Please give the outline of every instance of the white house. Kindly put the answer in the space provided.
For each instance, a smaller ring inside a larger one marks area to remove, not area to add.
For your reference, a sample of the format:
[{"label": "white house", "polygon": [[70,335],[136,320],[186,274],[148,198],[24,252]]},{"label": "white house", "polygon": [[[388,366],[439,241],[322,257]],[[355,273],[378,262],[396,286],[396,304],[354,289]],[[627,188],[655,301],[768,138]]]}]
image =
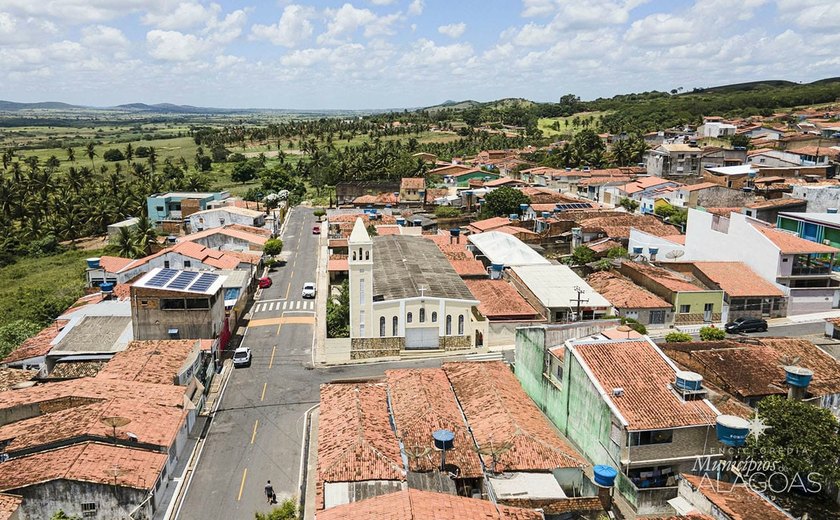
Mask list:
[{"label": "white house", "polygon": [[634,258],[640,255],[645,259],[649,261],[665,262],[672,261],[682,261],[685,254],[684,236],[680,235],[661,237],[632,228],[631,227],[628,246],[628,253]]},{"label": "white house", "polygon": [[383,355],[398,355],[402,350],[425,349],[459,350],[471,348],[478,339],[476,335],[476,320],[473,310],[479,303],[435,243],[420,236],[390,235],[371,238],[361,219],[357,219],[348,241],[348,263],[349,269],[351,357],[375,357]]},{"label": "white house", "polygon": [[735,125],[721,122],[708,121],[698,127],[697,131],[698,137],[707,138],[715,138],[735,135],[737,128]]},{"label": "white house", "polygon": [[685,246],[685,261],[737,261],[745,263],[760,276],[780,288],[788,298],[788,315],[824,312],[838,307],[840,296],[840,286],[831,278],[835,255],[840,251],[836,248],[806,240],[793,233],[773,227],[764,222],[739,213],[731,213],[728,218],[697,210],[689,209]]},{"label": "white house", "polygon": [[220,227],[231,224],[237,224],[255,227],[265,227],[265,216],[264,212],[232,206],[226,206],[202,211],[191,214],[188,218],[191,232],[200,232],[208,229]]},{"label": "white house", "polygon": [[[510,278],[526,299],[533,306],[550,322],[558,322],[577,321],[583,319],[595,319],[607,315],[613,305],[590,286],[566,265],[548,263],[539,265],[527,265],[513,266],[510,270]],[[580,317],[576,314],[580,309]]]}]

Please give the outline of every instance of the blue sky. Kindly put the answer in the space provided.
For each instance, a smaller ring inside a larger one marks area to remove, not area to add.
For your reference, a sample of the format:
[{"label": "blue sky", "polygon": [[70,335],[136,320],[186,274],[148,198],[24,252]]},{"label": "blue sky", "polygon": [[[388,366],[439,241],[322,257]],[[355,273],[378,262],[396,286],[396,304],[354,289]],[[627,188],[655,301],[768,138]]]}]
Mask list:
[{"label": "blue sky", "polygon": [[508,96],[551,101],[570,91],[585,99],[655,89],[690,88],[762,79],[810,81],[840,74],[840,2],[833,0],[356,0],[345,1],[219,0],[0,0],[0,99],[19,101],[53,100],[100,106],[132,102],[167,102],[222,107],[319,108],[391,108],[425,106],[451,99],[492,100]]}]

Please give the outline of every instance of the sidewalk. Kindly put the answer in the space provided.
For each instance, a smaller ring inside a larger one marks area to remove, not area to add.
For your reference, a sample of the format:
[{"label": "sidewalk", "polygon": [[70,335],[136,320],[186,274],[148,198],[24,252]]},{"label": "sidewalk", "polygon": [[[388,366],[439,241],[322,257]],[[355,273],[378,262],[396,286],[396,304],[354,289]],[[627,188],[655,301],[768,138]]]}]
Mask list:
[{"label": "sidewalk", "polygon": [[840,318],[840,309],[833,309],[835,310],[820,313],[806,314],[790,316],[783,318],[776,318],[767,320],[769,327],[789,325],[822,322],[829,318]]},{"label": "sidewalk", "polygon": [[304,494],[302,513],[303,520],[313,520],[315,517],[316,506],[317,460],[317,452],[319,421],[320,408],[315,408],[311,413],[309,433],[308,454],[306,462],[306,484]]}]

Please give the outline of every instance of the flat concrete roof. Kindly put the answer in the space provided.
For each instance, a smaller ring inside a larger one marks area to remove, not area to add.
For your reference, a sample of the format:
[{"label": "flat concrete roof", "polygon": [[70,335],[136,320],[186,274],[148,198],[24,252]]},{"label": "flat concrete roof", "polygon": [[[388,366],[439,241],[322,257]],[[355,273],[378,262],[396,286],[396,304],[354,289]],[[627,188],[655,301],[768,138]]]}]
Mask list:
[{"label": "flat concrete roof", "polygon": [[79,321],[73,320],[64,329],[70,328],[68,332],[63,331],[56,339],[54,346],[49,355],[69,353],[109,353],[124,350],[133,337],[132,321],[130,317],[120,316],[84,316]]},{"label": "flat concrete roof", "polygon": [[563,499],[568,498],[552,473],[506,473],[488,478],[498,499]]},{"label": "flat concrete roof", "polygon": [[380,296],[385,300],[391,300],[423,296],[474,301],[474,297],[448,260],[434,242],[423,237],[396,235],[373,237],[373,288],[374,302]]},{"label": "flat concrete roof", "polygon": [[512,270],[545,307],[552,308],[575,308],[578,294],[574,287],[582,289],[581,299],[589,301],[582,302],[582,308],[608,308],[613,305],[591,287],[568,266],[559,264],[548,264],[546,265],[512,266]]}]

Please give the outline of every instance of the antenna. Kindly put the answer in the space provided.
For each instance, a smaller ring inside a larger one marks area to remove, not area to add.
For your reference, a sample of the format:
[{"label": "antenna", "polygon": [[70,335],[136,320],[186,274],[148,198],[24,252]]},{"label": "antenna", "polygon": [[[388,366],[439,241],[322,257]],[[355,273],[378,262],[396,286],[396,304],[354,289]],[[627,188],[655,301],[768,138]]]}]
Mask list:
[{"label": "antenna", "polygon": [[618,326],[616,330],[627,334],[627,339],[630,339],[630,334],[634,329],[631,327],[625,324],[625,325]]},{"label": "antenna", "polygon": [[513,448],[513,441],[509,441],[499,444],[495,443],[492,437],[491,437],[488,442],[476,449],[477,452],[481,455],[491,457],[491,470],[493,473],[497,473],[496,468],[499,456]]},{"label": "antenna", "polygon": [[125,426],[132,422],[128,418],[116,416],[107,416],[99,419],[101,423],[112,428],[113,434],[114,444],[117,444],[116,428]]},{"label": "antenna", "polygon": [[678,250],[676,249],[670,251],[665,254],[666,258],[672,259],[676,259],[681,257],[686,253],[682,250]]}]

